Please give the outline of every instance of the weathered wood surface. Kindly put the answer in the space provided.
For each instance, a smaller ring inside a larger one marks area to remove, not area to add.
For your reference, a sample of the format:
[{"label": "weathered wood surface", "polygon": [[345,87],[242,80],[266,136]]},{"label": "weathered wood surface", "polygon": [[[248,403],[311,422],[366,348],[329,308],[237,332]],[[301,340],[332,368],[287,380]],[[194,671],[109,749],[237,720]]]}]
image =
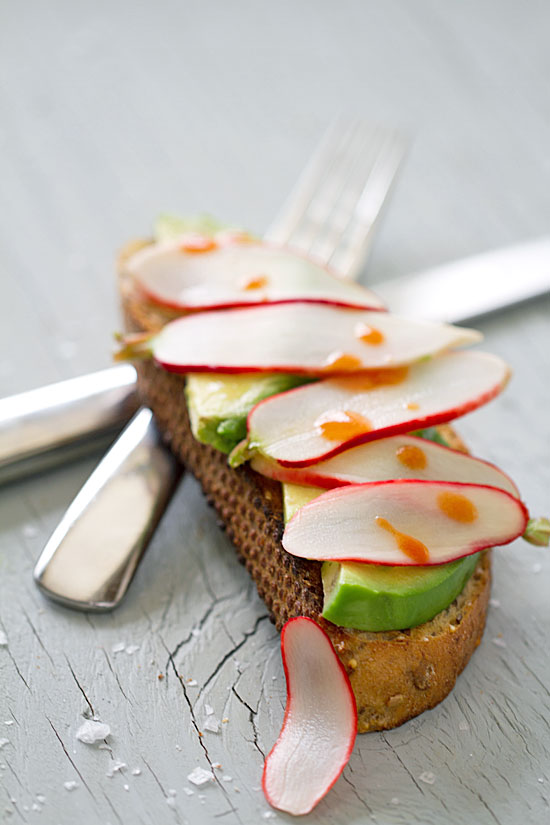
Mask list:
[{"label": "weathered wood surface", "polygon": [[[541,2],[377,2],[235,3],[34,2],[2,5],[0,210],[1,214],[0,388],[3,395],[108,365],[111,333],[117,324],[113,263],[116,248],[129,237],[146,234],[152,217],[160,210],[211,211],[262,232],[286,194],[335,108],[402,125],[416,138],[372,258],[368,277],[374,280],[547,232],[550,209],[549,7]],[[1,822],[71,823],[258,822],[272,815],[259,790],[263,756],[273,743],[282,718],[285,690],[277,637],[261,603],[190,476],[184,479],[122,607],[112,615],[79,615],[44,602],[31,581],[32,565],[68,503],[95,464],[91,458],[0,490],[0,630],[8,639],[0,649],[0,743],[0,814]],[[484,640],[453,693],[441,706],[395,731],[360,736],[343,778],[307,821],[476,825],[540,823],[550,820],[550,664],[547,656],[549,552],[518,543],[496,553],[494,599]],[[459,429],[476,452],[500,464],[515,478],[534,513],[549,512],[549,298],[481,322],[487,348],[508,358],[517,374],[504,397],[461,422]],[[111,726],[108,748],[85,745],[74,737],[85,716],[94,713]],[[197,789],[186,778],[193,768],[216,763],[217,782]],[[208,704],[222,722],[218,733],[202,732]]]}]

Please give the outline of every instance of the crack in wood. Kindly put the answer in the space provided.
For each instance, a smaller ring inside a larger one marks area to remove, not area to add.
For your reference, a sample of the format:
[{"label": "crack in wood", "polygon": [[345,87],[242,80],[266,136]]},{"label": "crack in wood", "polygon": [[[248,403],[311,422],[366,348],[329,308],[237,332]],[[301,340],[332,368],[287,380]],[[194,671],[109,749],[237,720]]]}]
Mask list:
[{"label": "crack in wood", "polygon": [[33,634],[37,640],[40,646],[46,655],[55,671],[55,664],[53,659],[43,643],[39,633],[38,632],[35,627],[24,607],[20,604],[20,609],[22,613],[27,621],[30,627]]},{"label": "crack in wood", "polygon": [[118,674],[112,666],[109,655],[103,646],[101,649],[105,657],[108,667],[114,678],[121,693],[125,699],[130,705],[134,704],[124,690],[120,681]]},{"label": "crack in wood", "polygon": [[80,683],[70,662],[67,656],[65,656],[66,661],[70,672],[76,684],[83,696],[91,712],[92,716],[95,716],[95,711],[92,704],[87,695],[84,689]]},{"label": "crack in wood", "polygon": [[[249,721],[252,727],[253,733],[253,739],[252,743],[259,752],[264,760],[265,762],[265,753],[260,746],[258,741],[259,733],[256,725],[255,718],[258,712],[258,706],[255,711],[240,695],[237,691],[235,685],[231,685],[231,690],[237,699],[249,712]],[[240,677],[243,672],[238,671]]]},{"label": "crack in wood", "polygon": [[46,716],[47,721],[48,721],[66,756],[70,763],[82,782],[84,786],[94,800],[96,799],[88,784],[84,778],[82,774],[68,752],[66,747],[62,739],[54,725],[52,721]]},{"label": "crack in wood", "polygon": [[241,641],[235,645],[234,645],[232,649],[225,653],[216,666],[214,670],[206,680],[199,690],[197,698],[198,700],[204,691],[218,674],[228,660],[245,645],[249,638],[255,635],[260,624],[264,621],[269,620],[268,615],[262,615],[256,619],[252,630],[245,632]]}]

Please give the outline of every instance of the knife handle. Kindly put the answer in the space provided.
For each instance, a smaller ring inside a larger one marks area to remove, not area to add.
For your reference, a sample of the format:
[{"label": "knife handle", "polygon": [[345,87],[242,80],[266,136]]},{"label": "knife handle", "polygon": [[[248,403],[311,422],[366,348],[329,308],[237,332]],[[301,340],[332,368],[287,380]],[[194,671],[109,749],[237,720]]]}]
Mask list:
[{"label": "knife handle", "polygon": [[112,609],[119,603],[128,588],[141,557],[180,479],[183,468],[164,444],[156,427],[150,410],[142,408],[127,426],[76,496],[42,552],[34,571],[34,579],[45,595],[67,606],[87,611],[103,611]]},{"label": "knife handle", "polygon": [[136,372],[133,366],[125,364],[88,375],[64,381],[0,400],[0,484],[63,463],[69,458],[88,453],[101,446],[105,446],[114,433],[118,432],[137,410],[139,405],[136,390]]}]

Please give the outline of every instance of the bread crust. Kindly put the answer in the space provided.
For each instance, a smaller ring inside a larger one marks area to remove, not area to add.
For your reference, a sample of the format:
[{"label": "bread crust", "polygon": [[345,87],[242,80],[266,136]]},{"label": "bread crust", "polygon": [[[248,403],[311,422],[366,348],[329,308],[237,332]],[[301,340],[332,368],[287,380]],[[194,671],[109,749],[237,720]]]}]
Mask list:
[{"label": "bread crust", "polygon": [[[278,629],[291,617],[305,615],[317,621],[328,634],[349,676],[357,701],[359,732],[392,728],[434,706],[447,696],[481,639],[484,627],[490,590],[490,552],[483,553],[475,571],[462,592],[452,604],[429,622],[404,631],[368,632],[337,627],[321,617],[323,594],[320,563],[297,558],[285,552],[281,545],[284,523],[281,485],[254,472],[247,466],[231,469],[224,454],[197,441],[192,434],[184,398],[184,377],[165,372],[153,363],[144,361],[137,364],[139,391],[144,403],[152,409],[164,439],[178,457],[200,482],[207,499],[217,512],[221,526],[234,544],[238,556],[256,583],[257,589]],[[124,270],[125,257],[147,242],[135,242],[121,254],[119,283],[126,328],[131,331],[156,331],[173,315],[147,301],[134,287]],[[466,451],[465,445],[447,424],[439,428],[450,446]]]}]

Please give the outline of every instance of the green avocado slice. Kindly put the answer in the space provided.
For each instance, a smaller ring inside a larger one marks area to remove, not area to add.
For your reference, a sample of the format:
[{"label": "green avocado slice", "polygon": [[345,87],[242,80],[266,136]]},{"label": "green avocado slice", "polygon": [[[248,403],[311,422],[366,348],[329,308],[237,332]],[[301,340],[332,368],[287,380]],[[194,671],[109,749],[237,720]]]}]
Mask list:
[{"label": "green avocado slice", "polygon": [[211,373],[196,373],[187,375],[185,393],[193,434],[198,441],[208,444],[225,453],[230,453],[235,446],[246,437],[246,421],[248,413],[253,406],[261,400],[307,382],[308,378],[283,373],[226,375]]},{"label": "green avocado slice", "polygon": [[[361,563],[351,563],[323,562],[322,575],[324,595],[323,617],[339,626],[375,632],[411,628],[431,619],[450,604],[460,593],[477,565],[479,554],[475,554],[446,564],[422,567],[402,566],[386,566]],[[299,508],[325,491],[321,488],[284,483],[283,496],[285,521],[289,520]]]}]

